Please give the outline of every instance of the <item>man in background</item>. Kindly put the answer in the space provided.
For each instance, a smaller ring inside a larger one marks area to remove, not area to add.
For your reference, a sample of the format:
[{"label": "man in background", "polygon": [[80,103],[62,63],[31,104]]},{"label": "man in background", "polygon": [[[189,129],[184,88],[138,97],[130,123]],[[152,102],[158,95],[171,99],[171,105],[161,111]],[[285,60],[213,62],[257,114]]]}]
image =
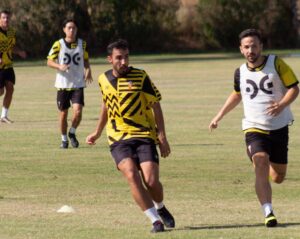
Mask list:
[{"label": "man in background", "polygon": [[[82,119],[82,111],[84,104],[84,89],[86,86],[86,82],[91,83],[93,81],[91,72],[88,53],[86,47],[86,42],[77,37],[78,25],[74,19],[66,19],[63,24],[63,30],[65,37],[55,42],[50,51],[47,58],[48,59],[47,64],[48,66],[57,70],[56,77],[55,86],[57,89],[57,105],[59,112],[59,121],[61,136],[61,149],[67,149],[69,145],[69,137],[72,147],[77,148],[80,146],[76,136],[76,131]],[[71,125],[67,136],[68,124],[68,111],[72,102],[73,114]]]},{"label": "man in background", "polygon": [[23,58],[26,58],[26,52],[19,49],[16,45],[16,34],[14,29],[10,27],[10,19],[11,13],[7,10],[0,10],[0,97],[4,94],[2,111],[0,121],[3,123],[13,123],[13,121],[8,118],[8,114],[9,108],[11,104],[13,96],[15,81],[16,81],[13,66],[13,54],[16,54]]}]

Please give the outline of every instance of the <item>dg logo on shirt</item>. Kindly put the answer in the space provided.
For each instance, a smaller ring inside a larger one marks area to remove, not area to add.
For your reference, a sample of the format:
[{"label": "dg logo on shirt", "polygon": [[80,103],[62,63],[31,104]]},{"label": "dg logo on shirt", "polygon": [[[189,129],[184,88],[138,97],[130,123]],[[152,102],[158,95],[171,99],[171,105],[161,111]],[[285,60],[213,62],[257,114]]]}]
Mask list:
[{"label": "dg logo on shirt", "polygon": [[75,65],[79,65],[79,63],[81,59],[79,55],[79,53],[75,53],[73,56],[73,58],[70,54],[66,53],[65,52],[63,60],[64,64],[69,65],[71,62]]},{"label": "dg logo on shirt", "polygon": [[248,84],[250,85],[246,87],[246,92],[251,93],[249,92],[253,92],[250,94],[250,99],[252,99],[256,97],[259,91],[260,90],[264,92],[266,94],[271,94],[273,93],[271,89],[273,87],[273,83],[270,80],[269,76],[267,75],[266,75],[259,81],[259,85],[257,85],[255,81],[248,79],[246,81],[247,85]]}]

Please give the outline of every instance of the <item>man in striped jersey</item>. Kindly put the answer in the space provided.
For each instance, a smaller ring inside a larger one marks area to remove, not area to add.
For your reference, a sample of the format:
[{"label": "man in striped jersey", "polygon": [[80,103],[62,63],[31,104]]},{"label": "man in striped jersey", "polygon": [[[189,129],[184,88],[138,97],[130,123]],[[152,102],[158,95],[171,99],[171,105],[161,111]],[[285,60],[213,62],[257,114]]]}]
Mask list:
[{"label": "man in striped jersey", "polygon": [[5,123],[13,123],[13,121],[8,118],[8,114],[9,108],[11,104],[13,96],[15,81],[16,81],[15,77],[15,73],[13,67],[13,54],[16,54],[25,59],[27,55],[26,52],[20,49],[16,45],[16,38],[15,34],[16,34],[14,29],[10,27],[10,17],[11,13],[7,10],[0,10],[0,97],[4,94],[2,110],[1,115],[0,122]]},{"label": "man in striped jersey", "polygon": [[[77,38],[77,22],[73,19],[66,19],[63,24],[63,30],[65,34],[65,38],[60,39],[54,43],[48,55],[47,60],[48,58],[47,64],[48,66],[57,70],[55,85],[57,89],[57,106],[59,110],[59,119],[61,135],[61,148],[65,149],[68,148],[69,143],[68,136],[73,147],[76,148],[80,145],[76,137],[76,130],[81,121],[82,115],[82,109],[84,105],[84,87],[86,87],[86,82],[91,83],[92,81],[92,76],[89,61],[88,53],[86,49],[86,42],[79,38]],[[67,120],[68,114],[68,110],[70,106],[70,102],[72,103],[73,111],[73,115],[70,129],[67,136],[67,132],[68,124]]]},{"label": "man in striped jersey", "polygon": [[164,225],[167,227],[175,227],[175,222],[173,217],[163,204],[163,187],[159,180],[159,159],[155,144],[158,143],[162,157],[167,157],[170,153],[170,148],[166,137],[163,114],[159,101],[161,100],[161,95],[145,71],[129,66],[129,54],[128,45],[125,40],[120,39],[112,43],[107,47],[108,53],[108,61],[112,64],[112,69],[99,76],[99,83],[102,94],[102,103],[100,115],[96,130],[87,137],[86,142],[93,145],[100,136],[106,124],[106,129],[111,152],[117,166],[127,180],[130,187],[133,198],[140,207],[149,218],[153,225],[152,232],[160,232],[164,231]]},{"label": "man in striped jersey", "polygon": [[234,91],[228,98],[224,105],[218,113],[212,120],[209,126],[210,130],[217,128],[219,121],[242,101],[244,108],[244,118],[242,124],[242,128],[245,133],[247,152],[254,166],[256,179],[255,184],[256,193],[262,208],[265,218],[265,225],[268,227],[273,227],[277,225],[277,220],[274,214],[272,206],[272,189],[269,181],[269,177],[276,183],[282,183],[286,175],[288,159],[288,126],[292,124],[293,120],[293,116],[289,107],[299,94],[298,81],[295,75],[289,66],[280,58],[274,55],[262,55],[263,44],[261,35],[259,31],[255,29],[248,29],[239,34],[240,44],[240,50],[247,62],[240,67],[235,71],[234,82]]}]

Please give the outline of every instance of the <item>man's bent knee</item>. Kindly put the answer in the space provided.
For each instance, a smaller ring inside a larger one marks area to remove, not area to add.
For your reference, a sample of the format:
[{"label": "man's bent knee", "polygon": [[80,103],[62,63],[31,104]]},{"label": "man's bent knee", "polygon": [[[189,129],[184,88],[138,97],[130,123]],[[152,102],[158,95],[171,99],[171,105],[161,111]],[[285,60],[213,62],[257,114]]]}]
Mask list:
[{"label": "man's bent knee", "polygon": [[286,173],[284,172],[277,172],[273,170],[270,170],[270,176],[273,182],[279,184],[281,184],[285,179]]},{"label": "man's bent knee", "polygon": [[127,159],[123,159],[118,165],[119,170],[121,171],[129,183],[134,183],[139,182],[141,181],[139,172],[135,165],[130,158],[125,158]]},{"label": "man's bent knee", "polygon": [[271,175],[272,181],[275,183],[280,184],[284,181],[285,177],[285,174],[278,174],[280,175],[276,174],[278,175]]},{"label": "man's bent knee", "polygon": [[147,188],[155,188],[160,184],[159,180],[154,178],[155,177],[150,177],[152,178],[145,179],[144,182]]}]

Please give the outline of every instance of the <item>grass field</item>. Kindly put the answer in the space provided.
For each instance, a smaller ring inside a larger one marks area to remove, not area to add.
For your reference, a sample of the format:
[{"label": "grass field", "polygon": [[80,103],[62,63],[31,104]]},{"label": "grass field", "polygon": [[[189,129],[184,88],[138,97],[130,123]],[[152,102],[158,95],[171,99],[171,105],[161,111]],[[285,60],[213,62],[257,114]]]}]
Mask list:
[{"label": "grass field", "polygon": [[[298,99],[292,107],[296,121],[290,129],[290,160],[287,179],[282,185],[273,185],[273,204],[280,224],[277,228],[269,229],[264,227],[262,214],[254,190],[254,176],[252,167],[245,153],[244,137],[241,128],[242,109],[240,105],[220,123],[220,128],[212,133],[208,132],[208,124],[232,90],[234,70],[243,62],[242,58],[226,54],[200,55],[189,55],[136,56],[131,59],[132,65],[145,69],[163,94],[162,106],[164,111],[168,137],[172,148],[172,154],[169,158],[161,160],[161,180],[165,189],[165,202],[176,218],[176,229],[155,235],[148,233],[151,228],[148,220],[132,200],[127,184],[115,167],[110,155],[105,135],[92,147],[84,144],[85,137],[95,128],[99,112],[100,96],[96,78],[99,74],[110,67],[101,59],[94,60],[92,66],[94,81],[85,91],[86,103],[82,122],[77,132],[81,144],[79,149],[59,150],[60,138],[58,130],[58,114],[55,101],[56,95],[54,84],[55,71],[42,64],[22,63],[15,67],[17,81],[13,104],[9,116],[16,122],[12,125],[0,124],[0,239],[69,239],[114,238],[131,239],[135,238],[214,239],[247,239],[260,238],[293,239],[300,238],[300,125],[300,104]],[[300,58],[285,58],[300,79]],[[61,214],[56,212],[62,205],[71,205],[76,211],[71,214]]]}]

